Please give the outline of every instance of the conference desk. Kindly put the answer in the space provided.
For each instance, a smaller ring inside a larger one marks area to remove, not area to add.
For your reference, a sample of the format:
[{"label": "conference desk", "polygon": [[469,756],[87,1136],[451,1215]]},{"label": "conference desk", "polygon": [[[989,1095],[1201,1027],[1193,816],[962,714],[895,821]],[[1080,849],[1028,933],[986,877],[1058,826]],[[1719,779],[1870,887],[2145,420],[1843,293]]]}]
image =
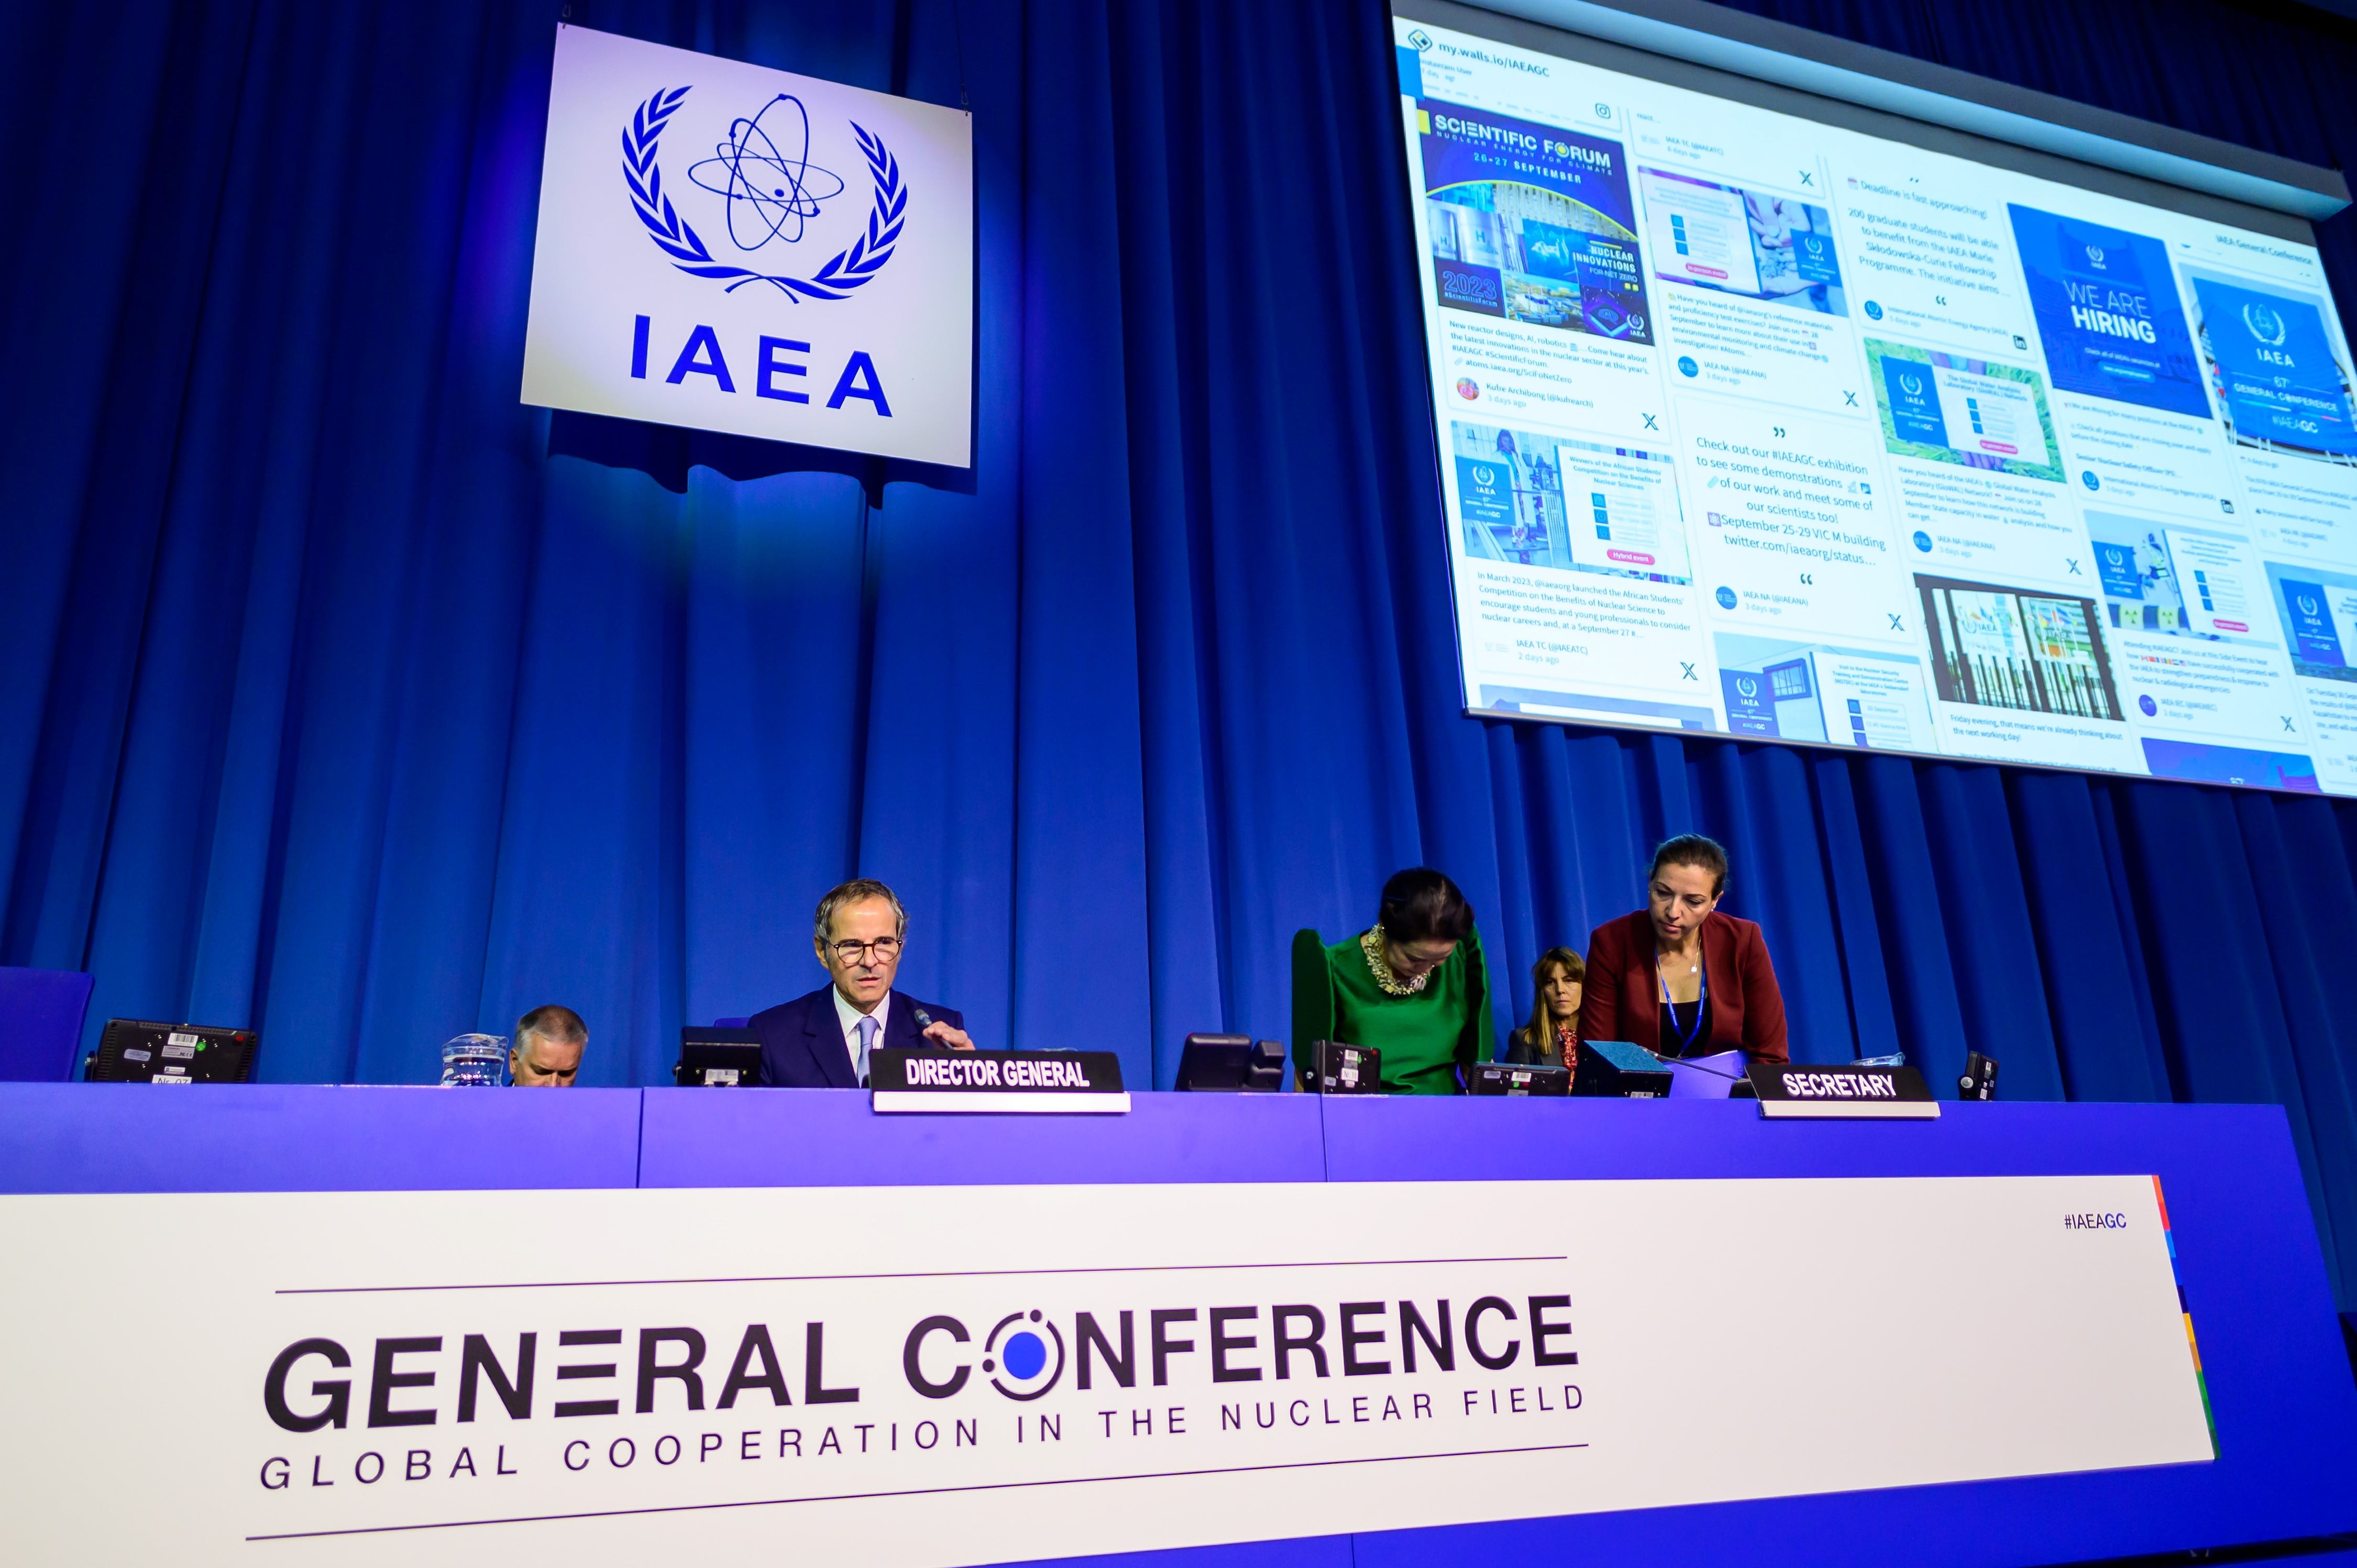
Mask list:
[{"label": "conference desk", "polygon": [[[0,1084],[0,1194],[398,1192],[1005,1185],[1603,1182],[1879,1177],[2156,1176],[2161,1183],[2185,1309],[2197,1326],[2217,1447],[2214,1462],[1380,1531],[1135,1553],[1136,1561],[1236,1568],[1564,1562],[2048,1564],[2357,1530],[2357,1403],[2284,1113],[2270,1106],[1945,1104],[1937,1122],[1768,1122],[1754,1103],[1140,1094],[1127,1116],[875,1116],[859,1091],[578,1090],[518,1094],[404,1088],[256,1086],[156,1091],[143,1086]],[[1787,1320],[1773,1301],[1727,1302],[1719,1340],[1661,1352],[1710,1358],[1738,1380],[1754,1357],[1836,1354],[1858,1324]],[[1970,1356],[1970,1344],[1922,1344],[1922,1356]],[[1255,1196],[1240,1188],[1209,1201],[1250,1206]]]}]

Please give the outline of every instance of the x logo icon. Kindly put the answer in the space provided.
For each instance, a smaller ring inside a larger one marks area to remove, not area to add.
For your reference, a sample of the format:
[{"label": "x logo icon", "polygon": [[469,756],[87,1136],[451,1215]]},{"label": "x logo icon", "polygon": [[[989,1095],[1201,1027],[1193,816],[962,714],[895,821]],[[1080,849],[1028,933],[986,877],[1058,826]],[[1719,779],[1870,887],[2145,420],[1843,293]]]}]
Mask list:
[{"label": "x logo icon", "polygon": [[1698,681],[1695,663],[1681,660],[1683,673],[1682,678],[1686,681]]}]

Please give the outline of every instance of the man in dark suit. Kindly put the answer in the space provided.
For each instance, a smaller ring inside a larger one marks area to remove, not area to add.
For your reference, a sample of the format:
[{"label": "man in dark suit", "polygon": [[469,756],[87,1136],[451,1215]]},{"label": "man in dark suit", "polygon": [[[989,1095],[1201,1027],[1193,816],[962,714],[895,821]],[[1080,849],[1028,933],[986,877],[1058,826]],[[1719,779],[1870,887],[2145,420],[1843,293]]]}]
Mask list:
[{"label": "man in dark suit", "polygon": [[867,1082],[870,1055],[877,1048],[919,1048],[929,1042],[955,1049],[974,1049],[959,1012],[896,993],[893,983],[904,949],[907,916],[896,895],[877,880],[857,879],[834,887],[821,900],[814,917],[813,948],[831,978],[828,986],[753,1015],[747,1026],[761,1037],[764,1083],[770,1087],[855,1088]]}]

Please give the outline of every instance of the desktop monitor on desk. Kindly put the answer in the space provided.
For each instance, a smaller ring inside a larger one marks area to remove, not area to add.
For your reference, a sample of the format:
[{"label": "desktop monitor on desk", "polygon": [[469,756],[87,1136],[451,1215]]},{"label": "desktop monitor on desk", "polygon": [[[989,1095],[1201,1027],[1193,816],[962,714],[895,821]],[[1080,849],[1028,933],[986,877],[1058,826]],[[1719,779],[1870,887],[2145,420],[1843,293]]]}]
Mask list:
[{"label": "desktop monitor on desk", "polygon": [[681,1053],[673,1069],[674,1084],[683,1087],[758,1087],[763,1084],[761,1043],[759,1035],[749,1029],[688,1026],[681,1029]]},{"label": "desktop monitor on desk", "polygon": [[116,1018],[107,1022],[99,1046],[85,1066],[86,1079],[98,1082],[205,1083],[243,1083],[251,1080],[259,1041],[256,1032],[186,1024]]}]

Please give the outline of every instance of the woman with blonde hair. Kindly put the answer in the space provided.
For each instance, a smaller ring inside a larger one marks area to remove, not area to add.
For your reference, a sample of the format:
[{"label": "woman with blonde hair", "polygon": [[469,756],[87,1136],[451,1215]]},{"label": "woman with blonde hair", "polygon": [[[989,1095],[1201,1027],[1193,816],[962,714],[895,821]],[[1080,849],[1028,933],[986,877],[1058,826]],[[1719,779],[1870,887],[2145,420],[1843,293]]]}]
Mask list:
[{"label": "woman with blonde hair", "polygon": [[1579,953],[1559,945],[1544,950],[1533,968],[1534,997],[1529,1023],[1510,1035],[1507,1059],[1514,1064],[1577,1067],[1578,1052],[1578,1026],[1587,968]]}]

